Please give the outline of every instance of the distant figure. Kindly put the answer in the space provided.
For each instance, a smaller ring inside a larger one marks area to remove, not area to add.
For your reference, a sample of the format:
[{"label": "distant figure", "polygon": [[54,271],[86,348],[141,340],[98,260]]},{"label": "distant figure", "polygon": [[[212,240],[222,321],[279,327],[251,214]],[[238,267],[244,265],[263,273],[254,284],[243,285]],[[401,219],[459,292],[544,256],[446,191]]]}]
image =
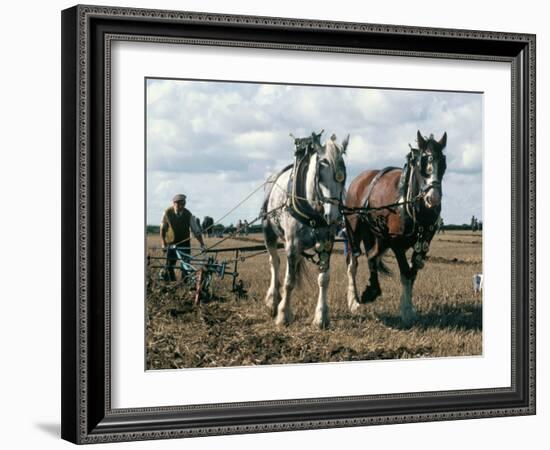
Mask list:
[{"label": "distant figure", "polygon": [[475,293],[481,293],[483,288],[483,274],[475,274],[473,277],[473,288]]},{"label": "distant figure", "polygon": [[236,226],[236,234],[238,235],[242,235],[243,228],[243,224],[241,220],[239,219]]},{"label": "distant figure", "polygon": [[[200,226],[197,219],[185,208],[186,202],[186,196],[183,194],[178,194],[173,197],[173,205],[165,210],[161,220],[160,231],[160,236],[163,249],[166,249],[166,270],[163,275],[166,281],[176,281],[174,269],[178,258],[174,247],[181,249],[185,254],[190,254],[190,229],[204,250],[205,247]],[[182,273],[182,279],[185,274]]]},{"label": "distant figure", "polygon": [[436,225],[437,227],[437,233],[445,233],[444,226],[444,222],[442,217],[440,216]]},{"label": "distant figure", "polygon": [[338,237],[339,236],[342,240],[343,238],[344,250],[344,256],[347,258],[349,250],[348,243],[348,236],[347,231],[345,226],[344,226],[339,233]]},{"label": "distant figure", "polygon": [[478,221],[476,217],[474,216],[472,216],[471,221],[471,228],[472,232],[473,232],[477,231],[478,225]]},{"label": "distant figure", "polygon": [[209,238],[213,235],[213,228],[214,222],[213,218],[209,216],[205,216],[202,223],[202,230],[204,234],[205,232]]},{"label": "distant figure", "polygon": [[247,220],[245,218],[243,225],[243,231],[245,236],[247,236],[249,232],[249,224]]}]

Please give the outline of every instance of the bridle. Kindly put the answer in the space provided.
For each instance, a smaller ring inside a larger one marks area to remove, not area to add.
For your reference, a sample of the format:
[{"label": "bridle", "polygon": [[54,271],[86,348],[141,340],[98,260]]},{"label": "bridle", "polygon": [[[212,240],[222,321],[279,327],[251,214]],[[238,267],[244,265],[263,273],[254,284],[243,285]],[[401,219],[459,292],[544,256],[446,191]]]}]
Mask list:
[{"label": "bridle", "polygon": [[[343,203],[343,188],[339,197],[332,197],[324,195],[321,188],[320,174],[322,167],[330,167],[330,162],[326,157],[321,158],[315,146],[320,145],[318,141],[320,134],[313,133],[309,138],[294,138],[296,148],[294,163],[292,169],[291,176],[292,184],[289,190],[289,207],[292,215],[303,223],[314,228],[327,227],[331,225],[317,210],[313,210],[309,204],[310,200],[305,197],[305,191],[301,195],[296,192],[299,188],[298,184],[303,181],[297,177],[303,176],[309,166],[312,157],[316,156],[314,182],[313,180],[314,197],[313,202],[319,210],[322,210],[324,204],[331,204],[336,206],[340,210]],[[335,182],[345,185],[346,175],[345,165],[343,163],[335,167],[333,175]]]},{"label": "bridle", "polygon": [[[331,204],[338,207],[340,209],[343,203],[344,188],[342,190],[339,198],[335,197],[328,197],[323,194],[320,185],[319,175],[321,170],[321,166],[330,167],[330,163],[327,158],[322,158],[317,157],[317,159],[314,184],[316,197],[316,201],[320,207],[324,204]],[[345,167],[342,163],[342,167],[335,168],[333,175],[335,182],[340,183],[345,187],[346,175]]]},{"label": "bridle", "polygon": [[[320,271],[324,271],[328,268],[330,253],[332,249],[334,237],[332,230],[333,223],[328,221],[320,211],[324,211],[323,204],[335,204],[340,211],[342,203],[342,193],[339,198],[324,196],[320,186],[320,173],[322,165],[331,166],[328,158],[321,158],[316,148],[320,135],[313,133],[311,137],[305,138],[293,138],[296,148],[294,162],[289,180],[289,186],[287,191],[288,199],[287,209],[288,213],[301,223],[312,228],[315,239],[315,252],[319,258],[315,261],[315,255],[310,255],[305,252],[301,253],[318,265]],[[313,182],[315,208],[311,206],[310,201],[306,197],[305,179],[311,159],[316,156],[314,181]],[[344,185],[346,176],[345,167],[342,163],[342,167],[335,167],[334,177],[335,181]]]},{"label": "bridle", "polygon": [[[410,168],[409,179],[407,182],[408,187],[407,200],[411,200],[413,197],[424,200],[426,196],[431,189],[437,189],[442,197],[442,179],[446,169],[446,157],[442,152],[436,163],[437,171],[436,176],[433,177],[434,166],[433,161],[433,156],[434,150],[428,148],[421,150],[412,148],[407,158]],[[414,183],[416,178],[417,191],[415,194]],[[431,178],[430,182],[425,181],[429,178]]]}]

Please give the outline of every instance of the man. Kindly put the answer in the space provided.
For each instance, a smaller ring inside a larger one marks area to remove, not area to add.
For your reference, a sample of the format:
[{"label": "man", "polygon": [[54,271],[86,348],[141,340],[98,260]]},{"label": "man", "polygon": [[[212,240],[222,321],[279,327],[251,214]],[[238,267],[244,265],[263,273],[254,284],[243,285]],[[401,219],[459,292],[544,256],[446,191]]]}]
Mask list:
[{"label": "man", "polygon": [[[176,194],[173,199],[173,205],[165,210],[161,221],[160,230],[160,236],[163,248],[166,249],[166,264],[167,270],[164,275],[165,279],[171,281],[176,280],[174,268],[178,258],[176,251],[173,247],[180,249],[182,253],[190,254],[190,229],[204,250],[205,246],[202,236],[200,226],[197,225],[197,221],[190,211],[185,208],[186,202],[186,196],[182,194]],[[185,275],[182,271],[182,280]]]},{"label": "man", "polygon": [[444,226],[444,221],[442,217],[440,216],[436,224],[437,233],[445,233]]},{"label": "man", "polygon": [[347,257],[349,252],[349,242],[348,237],[347,230],[344,223],[338,235],[343,241],[344,255],[347,261]]}]

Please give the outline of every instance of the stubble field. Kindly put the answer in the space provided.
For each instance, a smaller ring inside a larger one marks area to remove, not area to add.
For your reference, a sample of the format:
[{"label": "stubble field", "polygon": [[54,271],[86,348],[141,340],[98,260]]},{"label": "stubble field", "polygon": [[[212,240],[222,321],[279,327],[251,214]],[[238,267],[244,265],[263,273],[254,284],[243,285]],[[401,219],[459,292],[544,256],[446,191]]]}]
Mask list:
[{"label": "stubble field", "polygon": [[[435,235],[424,269],[419,272],[413,291],[413,302],[419,316],[412,326],[404,328],[399,317],[399,300],[401,289],[397,265],[390,251],[385,260],[393,274],[381,278],[382,296],[372,303],[364,305],[354,315],[347,309],[347,275],[342,243],[337,243],[331,259],[331,277],[329,300],[331,324],[329,330],[319,330],[311,325],[317,298],[317,267],[307,262],[308,274],[301,287],[294,289],[292,300],[293,322],[289,327],[276,327],[263,300],[269,284],[269,266],[267,254],[260,254],[239,264],[239,272],[248,292],[247,298],[237,298],[231,291],[231,278],[213,279],[215,299],[196,305],[192,302],[196,293],[188,285],[158,281],[158,268],[150,268],[147,272],[146,325],[146,360],[148,370],[199,367],[219,367],[274,364],[327,362],[428,357],[469,356],[482,354],[482,297],[472,289],[472,275],[482,272],[482,238],[480,232],[449,231]],[[256,234],[243,238],[226,240],[219,247],[235,247],[261,244],[261,235]],[[365,255],[359,258],[358,286],[361,291],[369,276]],[[161,256],[158,236],[148,235],[149,255]],[[282,260],[281,282],[284,273],[285,259],[283,250],[279,250]],[[234,252],[219,255],[228,259],[234,258]],[[207,246],[212,245],[217,239],[207,239]]]}]

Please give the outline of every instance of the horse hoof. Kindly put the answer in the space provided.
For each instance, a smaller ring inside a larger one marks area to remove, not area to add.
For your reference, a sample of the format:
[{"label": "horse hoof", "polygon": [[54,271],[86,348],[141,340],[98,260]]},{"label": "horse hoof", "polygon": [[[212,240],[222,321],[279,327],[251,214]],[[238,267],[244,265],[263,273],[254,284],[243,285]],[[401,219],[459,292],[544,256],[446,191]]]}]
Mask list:
[{"label": "horse hoof", "polygon": [[407,311],[401,312],[401,318],[402,322],[405,327],[409,327],[411,326],[417,321],[418,317],[415,311],[413,310],[409,310]]},{"label": "horse hoof", "polygon": [[315,319],[314,318],[313,324],[315,327],[321,330],[328,329],[330,325],[330,322],[328,318],[327,318],[319,320]]},{"label": "horse hoof", "polygon": [[269,311],[270,314],[272,318],[276,318],[278,311],[278,305],[279,301],[275,298],[272,296],[267,296],[264,302]]},{"label": "horse hoof", "polygon": [[291,322],[292,321],[290,315],[282,314],[278,313],[276,317],[275,324],[280,327],[287,327]]},{"label": "horse hoof", "polygon": [[373,288],[373,287],[369,285],[362,294],[361,298],[361,302],[364,303],[369,303],[374,301],[381,294],[381,290],[378,288]]},{"label": "horse hoof", "polygon": [[359,310],[361,305],[355,298],[352,303],[351,301],[349,307],[351,313],[357,313]]},{"label": "horse hoof", "polygon": [[269,304],[267,301],[266,303],[266,307],[267,307],[272,318],[276,318],[278,313],[278,305],[275,303],[270,301]]}]

